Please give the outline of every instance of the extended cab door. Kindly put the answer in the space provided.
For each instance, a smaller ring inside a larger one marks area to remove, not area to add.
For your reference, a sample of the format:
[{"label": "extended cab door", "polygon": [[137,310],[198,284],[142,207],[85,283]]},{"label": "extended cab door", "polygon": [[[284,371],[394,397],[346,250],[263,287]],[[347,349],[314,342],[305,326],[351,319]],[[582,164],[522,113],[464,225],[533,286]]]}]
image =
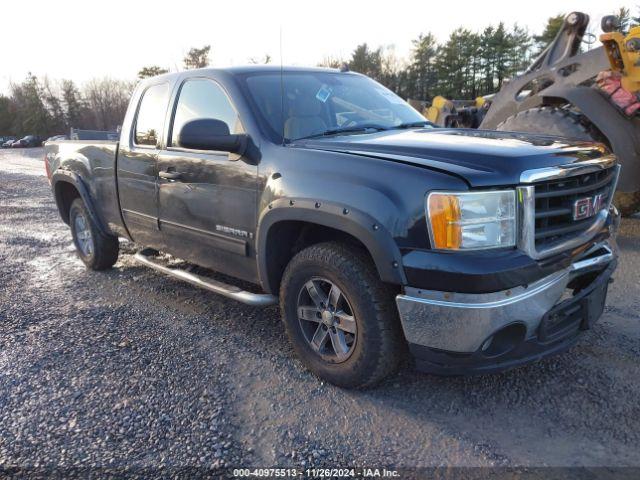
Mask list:
[{"label": "extended cab door", "polygon": [[121,139],[118,155],[118,184],[120,204],[125,224],[134,241],[146,246],[160,247],[162,241],[159,229],[157,195],[157,160],[169,98],[169,86],[166,82],[146,87],[139,100],[129,139]]},{"label": "extended cab door", "polygon": [[190,120],[206,118],[224,121],[228,125],[230,133],[242,133],[243,129],[239,116],[225,90],[211,78],[187,78],[179,87],[167,137],[167,147],[158,156],[159,184],[159,221],[167,251],[179,257],[226,274],[252,281],[257,279],[254,243],[257,206],[256,188],[257,166],[226,152],[191,150],[178,146],[178,137],[181,127]]}]

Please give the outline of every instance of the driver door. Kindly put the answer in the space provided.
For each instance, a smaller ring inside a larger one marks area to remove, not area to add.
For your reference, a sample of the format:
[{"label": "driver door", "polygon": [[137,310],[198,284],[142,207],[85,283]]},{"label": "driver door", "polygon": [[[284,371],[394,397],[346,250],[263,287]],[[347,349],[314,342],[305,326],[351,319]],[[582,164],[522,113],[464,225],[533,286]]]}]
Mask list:
[{"label": "driver door", "polygon": [[242,133],[242,126],[237,112],[223,88],[214,80],[207,78],[190,78],[183,82],[178,93],[167,141],[167,147],[158,155],[159,223],[167,251],[179,257],[226,274],[252,281],[257,277],[254,255],[254,234],[257,210],[256,186],[257,166],[231,156],[226,152],[192,150],[178,146],[178,138],[181,127],[188,121],[200,118],[216,119],[225,122],[232,133]]}]

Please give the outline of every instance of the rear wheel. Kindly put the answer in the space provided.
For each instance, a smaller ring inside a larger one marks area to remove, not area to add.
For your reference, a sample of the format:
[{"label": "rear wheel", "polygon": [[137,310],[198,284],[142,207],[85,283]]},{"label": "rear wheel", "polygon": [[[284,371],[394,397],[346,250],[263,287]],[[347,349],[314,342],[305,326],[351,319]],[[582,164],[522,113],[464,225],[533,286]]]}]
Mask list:
[{"label": "rear wheel", "polygon": [[[589,124],[580,114],[569,110],[550,107],[541,107],[522,111],[508,118],[497,126],[498,131],[509,131],[539,133],[562,136],[579,140],[602,142],[604,140]],[[615,192],[614,203],[623,216],[629,216],[640,210],[640,192]]]},{"label": "rear wheel", "polygon": [[76,198],[72,203],[70,208],[69,215],[70,224],[73,240],[79,257],[88,268],[95,270],[102,270],[107,269],[113,266],[117,260],[119,251],[119,243],[117,237],[104,235],[100,230],[91,217],[82,199]]},{"label": "rear wheel", "polygon": [[305,365],[318,376],[338,386],[353,388],[367,387],[375,384],[393,372],[399,364],[404,350],[404,342],[396,310],[393,292],[380,280],[376,270],[366,253],[357,248],[333,242],[328,242],[311,246],[297,254],[289,263],[283,277],[280,293],[280,304],[286,331],[296,353]]}]

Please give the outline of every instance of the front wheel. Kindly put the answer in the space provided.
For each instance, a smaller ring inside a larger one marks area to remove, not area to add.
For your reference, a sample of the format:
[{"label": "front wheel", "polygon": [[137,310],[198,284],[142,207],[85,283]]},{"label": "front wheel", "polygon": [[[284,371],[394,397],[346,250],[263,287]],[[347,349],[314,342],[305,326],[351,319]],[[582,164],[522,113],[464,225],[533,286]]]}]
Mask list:
[{"label": "front wheel", "polygon": [[357,248],[333,242],[328,242],[311,246],[298,253],[287,266],[280,289],[280,304],[286,331],[296,353],[305,365],[318,376],[338,386],[353,388],[367,387],[375,384],[393,372],[398,366],[404,350],[404,342],[396,309],[393,293],[380,279],[374,266],[366,253]]},{"label": "front wheel", "polygon": [[88,268],[95,270],[104,270],[113,266],[117,260],[119,251],[119,243],[117,237],[104,235],[100,230],[91,217],[84,203],[81,198],[76,198],[71,205],[69,213],[69,222],[74,243],[79,257]]}]

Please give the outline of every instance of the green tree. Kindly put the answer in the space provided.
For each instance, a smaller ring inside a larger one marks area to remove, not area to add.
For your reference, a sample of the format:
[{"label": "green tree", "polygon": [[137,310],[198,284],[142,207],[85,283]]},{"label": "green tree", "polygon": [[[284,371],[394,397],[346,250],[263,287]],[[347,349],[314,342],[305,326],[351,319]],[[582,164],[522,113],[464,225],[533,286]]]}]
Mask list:
[{"label": "green tree", "polygon": [[533,45],[533,41],[532,37],[527,29],[514,24],[514,26],[509,35],[509,75],[511,76],[521,73],[527,69],[531,61],[531,56]]},{"label": "green tree", "polygon": [[208,66],[210,62],[209,55],[210,55],[211,45],[206,45],[201,48],[191,48],[183,60],[185,69],[190,69],[203,68]]},{"label": "green tree", "polygon": [[624,33],[628,32],[629,29],[633,20],[630,12],[629,8],[624,7],[620,7],[616,13],[614,14],[617,20],[618,25],[620,30]]},{"label": "green tree", "polygon": [[32,134],[46,136],[51,133],[51,117],[43,101],[43,93],[41,84],[37,77],[30,72],[24,82],[17,84],[11,84],[11,95],[15,113],[13,119],[13,124],[12,129],[17,136]]},{"label": "green tree", "polygon": [[156,65],[144,67],[138,72],[138,78],[143,79],[163,74],[168,73],[169,70]]},{"label": "green tree", "polygon": [[48,133],[59,133],[66,130],[65,116],[60,97],[54,86],[47,76],[43,78],[42,85],[42,89],[41,93],[43,102],[49,114],[49,118]]},{"label": "green tree", "polygon": [[539,54],[545,48],[554,40],[561,28],[564,22],[565,16],[564,14],[559,14],[548,18],[547,23],[543,31],[540,35],[534,35],[533,39],[537,45]]},{"label": "green tree", "polygon": [[479,89],[479,72],[482,66],[479,60],[481,49],[481,38],[475,33],[463,28],[458,28],[451,33],[447,41],[438,48],[435,64],[438,78],[437,88],[439,94],[449,98],[465,98],[475,96]]},{"label": "green tree", "polygon": [[382,47],[372,51],[365,42],[357,46],[353,53],[348,65],[350,70],[364,74],[376,80],[380,78],[382,71]]},{"label": "green tree", "polygon": [[67,128],[76,128],[85,127],[84,122],[88,115],[87,109],[85,105],[78,89],[72,80],[62,80],[61,92],[62,100],[65,116],[65,121]]},{"label": "green tree", "polygon": [[437,83],[438,77],[435,64],[438,47],[435,36],[430,33],[424,35],[420,34],[418,38],[412,41],[413,47],[411,62],[409,66],[409,75],[411,84],[411,96],[421,100],[430,100],[434,95],[434,90]]},{"label": "green tree", "polygon": [[8,96],[0,95],[0,135],[5,135],[13,133],[13,115],[11,105],[11,100]]}]

